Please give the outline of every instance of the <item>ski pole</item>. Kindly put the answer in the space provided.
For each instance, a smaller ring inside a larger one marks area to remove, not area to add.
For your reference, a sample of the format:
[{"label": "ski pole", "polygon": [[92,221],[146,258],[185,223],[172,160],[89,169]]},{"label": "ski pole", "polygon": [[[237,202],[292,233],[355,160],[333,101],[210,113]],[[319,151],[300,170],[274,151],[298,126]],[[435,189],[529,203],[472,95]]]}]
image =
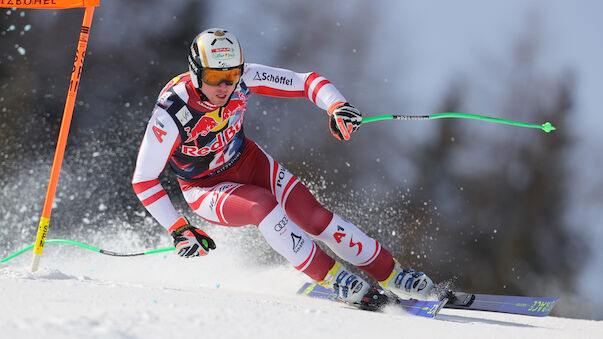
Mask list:
[{"label": "ski pole", "polygon": [[541,129],[547,133],[557,129],[549,122],[545,122],[544,124],[530,124],[516,121],[497,118],[473,114],[461,113],[448,112],[446,113],[442,113],[427,115],[383,115],[372,117],[362,119],[362,124],[382,120],[430,120],[444,118],[463,118],[480,120],[503,124],[532,128]]},{"label": "ski pole", "polygon": [[[73,245],[106,255],[124,257],[137,256],[157,253],[171,251],[175,249],[175,247],[169,247],[154,249],[142,252],[130,253],[121,253],[102,249],[80,242],[72,240],[64,239],[47,239],[44,243],[59,243]],[[25,252],[33,248],[35,244],[32,244],[8,256],[0,261],[0,262],[4,262],[8,261]]]},{"label": "ski pole", "polygon": [[88,41],[89,32],[95,7],[91,6],[85,8],[82,24],[70,81],[57,143],[45,200],[33,249],[33,256],[31,266],[31,271],[35,272],[38,268],[43,251],[45,241],[49,227],[51,213],[65,150],[75,103],[83,66],[83,62]]}]

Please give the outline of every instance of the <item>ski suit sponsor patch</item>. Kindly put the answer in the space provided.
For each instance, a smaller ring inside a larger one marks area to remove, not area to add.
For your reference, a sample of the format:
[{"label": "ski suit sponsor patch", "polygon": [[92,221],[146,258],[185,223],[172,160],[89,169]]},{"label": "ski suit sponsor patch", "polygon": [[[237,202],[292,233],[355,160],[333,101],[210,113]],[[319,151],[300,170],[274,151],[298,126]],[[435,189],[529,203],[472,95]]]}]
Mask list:
[{"label": "ski suit sponsor patch", "polygon": [[293,84],[293,78],[271,74],[272,73],[262,72],[263,73],[258,72],[257,71],[253,79],[253,80],[264,81],[268,81],[276,84],[280,84],[290,86]]}]

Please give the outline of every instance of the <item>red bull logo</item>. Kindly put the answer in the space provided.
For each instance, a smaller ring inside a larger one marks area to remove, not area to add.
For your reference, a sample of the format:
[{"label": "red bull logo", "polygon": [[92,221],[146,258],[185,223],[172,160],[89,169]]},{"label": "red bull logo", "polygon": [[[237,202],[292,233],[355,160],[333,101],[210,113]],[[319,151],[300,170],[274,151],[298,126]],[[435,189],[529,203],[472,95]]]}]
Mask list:
[{"label": "red bull logo", "polygon": [[230,126],[217,134],[213,141],[207,146],[200,148],[195,146],[191,146],[183,145],[181,149],[183,154],[190,156],[205,156],[213,152],[221,152],[225,147],[235,136],[242,128],[242,122],[243,120],[241,116],[235,124]]},{"label": "red bull logo", "polygon": [[195,124],[195,126],[191,128],[186,126],[184,129],[188,136],[187,140],[183,143],[187,143],[197,139],[198,135],[205,136],[213,129],[218,126],[219,123],[213,118],[209,116],[205,115]]},{"label": "red bull logo", "polygon": [[[200,136],[205,136],[209,134],[209,132],[213,130],[217,127],[226,124],[229,119],[234,116],[245,111],[246,107],[246,103],[239,100],[232,100],[230,104],[223,110],[221,118],[217,115],[218,109],[201,117],[194,127],[185,127],[184,129],[188,137],[183,143],[188,143],[195,140]],[[216,118],[212,117],[216,115]]]}]

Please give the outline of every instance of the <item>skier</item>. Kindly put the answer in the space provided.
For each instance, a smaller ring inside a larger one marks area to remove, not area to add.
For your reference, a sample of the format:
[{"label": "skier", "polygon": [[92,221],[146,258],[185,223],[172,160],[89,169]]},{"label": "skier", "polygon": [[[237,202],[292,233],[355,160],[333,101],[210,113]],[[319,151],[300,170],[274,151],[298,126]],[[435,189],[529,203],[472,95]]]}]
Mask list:
[{"label": "skier", "polygon": [[294,267],[327,288],[335,289],[340,299],[352,305],[364,305],[377,297],[375,288],[324,252],[311,238],[322,241],[342,259],[366,272],[385,289],[404,299],[428,299],[434,287],[432,280],[421,272],[403,268],[378,241],[368,236],[353,224],[323,207],[302,183],[254,142],[244,136],[243,120],[248,100],[252,94],[291,98],[306,98],[328,113],[330,131],[338,140],[349,140],[350,136],[361,124],[362,116],[326,78],[316,73],[298,73],[288,70],[244,62],[241,46],[236,36],[222,28],[204,30],[193,39],[188,55],[189,71],[173,78],[160,93],[141,144],[132,181],[135,193],[152,216],[172,235],[178,255],[187,258],[205,255],[217,247],[210,236],[190,223],[176,211],[158,178],[167,163],[176,175],[185,199],[194,212],[211,223],[233,227],[254,224],[272,248],[287,259]]}]

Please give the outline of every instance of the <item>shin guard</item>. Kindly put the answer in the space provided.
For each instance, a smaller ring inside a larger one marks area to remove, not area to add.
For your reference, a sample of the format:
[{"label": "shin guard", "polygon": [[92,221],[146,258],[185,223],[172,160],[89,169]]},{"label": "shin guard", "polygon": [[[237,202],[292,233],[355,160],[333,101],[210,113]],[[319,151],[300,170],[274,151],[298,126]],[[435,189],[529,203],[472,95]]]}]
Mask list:
[{"label": "shin guard", "polygon": [[369,265],[375,260],[381,251],[381,246],[379,242],[367,235],[351,223],[345,220],[334,213],[332,220],[323,232],[319,234],[316,238],[322,241],[341,258],[354,265],[360,267]]}]

